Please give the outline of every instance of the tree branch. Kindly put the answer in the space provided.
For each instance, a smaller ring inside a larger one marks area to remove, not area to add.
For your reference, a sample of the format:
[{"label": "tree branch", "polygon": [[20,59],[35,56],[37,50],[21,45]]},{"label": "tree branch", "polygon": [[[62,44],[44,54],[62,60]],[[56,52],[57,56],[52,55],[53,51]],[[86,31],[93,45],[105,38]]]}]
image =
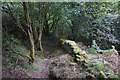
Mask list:
[{"label": "tree branch", "polygon": [[9,10],[10,11],[10,15],[14,18],[18,27],[27,35],[27,33],[23,28],[21,24],[20,24],[18,19],[15,17],[8,4],[7,2],[8,11]]}]

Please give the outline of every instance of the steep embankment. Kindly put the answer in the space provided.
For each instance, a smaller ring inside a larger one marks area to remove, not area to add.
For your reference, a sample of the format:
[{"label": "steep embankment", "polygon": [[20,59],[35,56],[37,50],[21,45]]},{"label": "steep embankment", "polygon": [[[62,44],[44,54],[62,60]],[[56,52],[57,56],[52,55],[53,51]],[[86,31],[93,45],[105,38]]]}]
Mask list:
[{"label": "steep embankment", "polygon": [[51,59],[50,63],[51,61],[50,68],[50,77],[55,78],[118,78],[118,71],[114,70],[118,68],[118,62],[117,64],[118,60],[118,57],[114,54],[110,55],[106,55],[98,54],[99,55],[93,54],[89,54],[85,51],[84,51],[78,47],[76,43],[74,41],[66,40],[62,40],[62,43],[65,49],[69,54],[56,57],[52,59]]}]

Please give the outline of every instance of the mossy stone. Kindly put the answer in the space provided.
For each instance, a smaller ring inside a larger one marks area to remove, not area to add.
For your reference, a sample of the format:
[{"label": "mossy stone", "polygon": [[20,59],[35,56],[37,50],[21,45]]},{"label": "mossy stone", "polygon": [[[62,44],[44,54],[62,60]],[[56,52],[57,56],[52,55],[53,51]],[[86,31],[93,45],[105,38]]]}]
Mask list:
[{"label": "mossy stone", "polygon": [[86,60],[83,62],[88,63],[90,62],[90,60]]},{"label": "mossy stone", "polygon": [[81,56],[83,56],[83,53],[82,55],[80,50],[78,54]]},{"label": "mossy stone", "polygon": [[79,47],[75,45],[71,45],[71,48],[75,49],[73,48],[77,48]]},{"label": "mossy stone", "polygon": [[113,75],[109,76],[109,78],[119,78],[119,76],[117,75]]},{"label": "mossy stone", "polygon": [[85,66],[87,69],[89,66],[89,65],[85,63],[82,65]]},{"label": "mossy stone", "polygon": [[93,74],[89,74],[85,77],[88,78],[92,79],[90,78],[96,78]]},{"label": "mossy stone", "polygon": [[82,57],[83,56],[77,55],[75,56],[81,59]]},{"label": "mossy stone", "polygon": [[80,49],[79,51],[79,48],[74,48],[73,51],[75,53],[79,53]]},{"label": "mossy stone", "polygon": [[68,44],[71,45],[75,45],[77,44],[73,41],[69,41]]},{"label": "mossy stone", "polygon": [[79,47],[74,47],[73,50],[79,50],[80,51]]},{"label": "mossy stone", "polygon": [[102,72],[101,70],[99,75],[103,78],[107,78],[107,77],[103,71]]},{"label": "mossy stone", "polygon": [[84,58],[88,58],[88,55],[86,54],[83,55]]},{"label": "mossy stone", "polygon": [[95,75],[99,75],[99,71],[98,73],[95,69],[90,68],[92,69],[89,69],[89,72]]},{"label": "mossy stone", "polygon": [[63,39],[59,39],[63,42],[62,43],[63,45],[66,41]]},{"label": "mossy stone", "polygon": [[81,54],[80,50],[78,54],[81,55]]},{"label": "mossy stone", "polygon": [[79,58],[75,58],[77,59],[75,60],[79,62],[81,60]]},{"label": "mossy stone", "polygon": [[85,59],[80,59],[80,61],[84,63],[85,61]]},{"label": "mossy stone", "polygon": [[74,49],[74,51],[72,51],[76,54],[79,54],[79,49]]}]

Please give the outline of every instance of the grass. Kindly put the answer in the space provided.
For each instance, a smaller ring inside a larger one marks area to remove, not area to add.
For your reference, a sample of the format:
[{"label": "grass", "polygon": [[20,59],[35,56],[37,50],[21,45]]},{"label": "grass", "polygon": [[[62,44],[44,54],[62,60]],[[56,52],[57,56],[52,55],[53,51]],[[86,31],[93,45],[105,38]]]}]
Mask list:
[{"label": "grass", "polygon": [[38,58],[37,58],[35,59],[35,63],[37,63],[41,60]]},{"label": "grass", "polygon": [[39,70],[39,68],[38,67],[34,65],[30,65],[29,63],[25,63],[23,67],[29,69],[35,70]]},{"label": "grass", "polygon": [[17,51],[26,52],[27,52],[26,46],[25,48],[23,45],[16,45],[14,46]]},{"label": "grass", "polygon": [[38,67],[34,65],[33,68],[33,70],[40,70],[40,68],[38,68]]}]

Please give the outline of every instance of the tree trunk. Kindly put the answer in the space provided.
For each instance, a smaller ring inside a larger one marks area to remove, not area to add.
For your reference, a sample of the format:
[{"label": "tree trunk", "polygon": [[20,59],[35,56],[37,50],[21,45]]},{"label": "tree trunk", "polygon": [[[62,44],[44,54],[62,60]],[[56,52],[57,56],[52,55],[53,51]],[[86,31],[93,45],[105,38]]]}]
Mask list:
[{"label": "tree trunk", "polygon": [[30,24],[28,11],[27,7],[27,3],[25,2],[23,2],[23,5],[26,19],[27,23],[28,30],[28,34],[30,42],[30,47],[31,45],[30,51],[30,55],[31,59],[30,62],[34,63],[35,58],[34,55],[34,44],[33,33],[32,28]]},{"label": "tree trunk", "polygon": [[31,12],[30,10],[31,14],[32,13],[31,17],[32,25],[31,23],[33,32],[33,37],[35,42],[34,43],[36,47],[35,47],[37,50],[37,46],[38,34],[37,27],[35,21],[35,14],[34,5],[34,1],[33,4],[30,5]]},{"label": "tree trunk", "polygon": [[39,36],[38,41],[39,49],[37,50],[43,51],[42,44],[41,45],[42,33],[43,28],[42,30],[42,24],[39,29]]},{"label": "tree trunk", "polygon": [[41,13],[41,7],[39,2],[39,16],[40,14],[39,19],[40,19],[39,22],[39,36],[38,41],[39,49],[38,50],[43,52],[43,50],[41,42],[42,37],[43,25],[43,19]]}]

